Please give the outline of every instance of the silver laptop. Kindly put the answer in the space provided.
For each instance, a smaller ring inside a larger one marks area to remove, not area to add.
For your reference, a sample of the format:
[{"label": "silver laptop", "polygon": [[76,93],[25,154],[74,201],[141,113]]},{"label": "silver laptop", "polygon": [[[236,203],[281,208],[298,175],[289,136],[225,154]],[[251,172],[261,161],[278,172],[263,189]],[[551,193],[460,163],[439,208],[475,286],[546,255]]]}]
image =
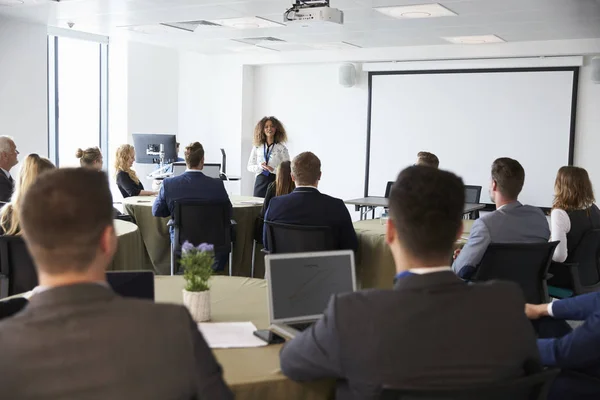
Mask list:
[{"label": "silver laptop", "polygon": [[[220,171],[221,165],[219,164],[205,163],[202,172],[207,176],[213,178],[220,179]],[[174,162],[172,168],[173,176],[178,176],[182,174],[186,171],[187,167],[185,162]]]},{"label": "silver laptop", "polygon": [[355,264],[353,251],[349,250],[338,251],[266,255],[266,276],[268,288],[268,297],[270,324],[270,329],[281,335],[291,338],[309,327],[321,317],[332,295],[340,293],[352,292],[356,290]]}]

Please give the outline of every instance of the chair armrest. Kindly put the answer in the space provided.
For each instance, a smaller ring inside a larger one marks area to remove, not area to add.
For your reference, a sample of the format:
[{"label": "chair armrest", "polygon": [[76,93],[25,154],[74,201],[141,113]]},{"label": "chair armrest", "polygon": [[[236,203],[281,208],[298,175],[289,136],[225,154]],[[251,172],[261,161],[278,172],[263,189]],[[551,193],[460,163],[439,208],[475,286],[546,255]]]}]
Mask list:
[{"label": "chair armrest", "polygon": [[259,250],[262,251],[260,252],[266,255],[271,254],[271,252],[270,251],[263,248],[264,249]]},{"label": "chair armrest", "polygon": [[175,221],[172,219],[170,219],[167,224],[168,227],[176,226]]},{"label": "chair armrest", "polygon": [[232,226],[237,225],[237,222],[235,220],[231,219],[230,222]]}]

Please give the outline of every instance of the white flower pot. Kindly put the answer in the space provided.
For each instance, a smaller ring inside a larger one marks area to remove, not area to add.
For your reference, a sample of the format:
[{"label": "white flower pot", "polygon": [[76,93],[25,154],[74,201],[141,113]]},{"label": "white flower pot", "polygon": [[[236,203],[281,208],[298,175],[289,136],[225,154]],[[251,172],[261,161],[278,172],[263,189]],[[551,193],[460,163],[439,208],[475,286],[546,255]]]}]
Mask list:
[{"label": "white flower pot", "polygon": [[183,289],[183,303],[188,309],[194,321],[198,322],[202,322],[209,321],[211,317],[210,296],[210,291],[195,292],[191,292]]}]

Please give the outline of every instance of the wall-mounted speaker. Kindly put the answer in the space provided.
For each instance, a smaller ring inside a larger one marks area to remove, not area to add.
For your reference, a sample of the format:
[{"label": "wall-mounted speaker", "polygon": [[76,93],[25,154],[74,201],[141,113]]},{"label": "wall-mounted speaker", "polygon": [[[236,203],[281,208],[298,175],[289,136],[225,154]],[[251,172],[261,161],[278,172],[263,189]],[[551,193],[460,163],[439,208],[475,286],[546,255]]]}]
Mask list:
[{"label": "wall-mounted speaker", "polygon": [[341,65],[339,69],[339,84],[345,87],[349,88],[355,86],[357,82],[357,74],[356,69],[354,65],[350,63],[346,63]]},{"label": "wall-mounted speaker", "polygon": [[595,57],[591,59],[592,75],[592,81],[597,84],[600,84],[600,57]]}]

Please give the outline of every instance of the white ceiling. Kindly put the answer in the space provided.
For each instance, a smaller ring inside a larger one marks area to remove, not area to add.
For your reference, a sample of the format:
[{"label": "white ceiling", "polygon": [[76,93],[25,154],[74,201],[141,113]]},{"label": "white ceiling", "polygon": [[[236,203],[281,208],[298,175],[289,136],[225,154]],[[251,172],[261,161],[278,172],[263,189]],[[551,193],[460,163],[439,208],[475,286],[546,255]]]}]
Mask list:
[{"label": "white ceiling", "polygon": [[514,42],[600,38],[600,0],[441,0],[437,2],[459,15],[455,17],[398,20],[374,11],[373,7],[429,3],[427,0],[331,0],[331,6],[344,10],[344,26],[332,24],[304,28],[297,26],[243,30],[220,27],[200,27],[194,32],[177,31],[148,34],[132,32],[122,26],[155,25],[160,23],[257,16],[282,23],[284,11],[291,6],[292,0],[66,0],[59,3],[49,0],[21,0],[23,4],[12,6],[1,6],[4,0],[0,0],[0,13],[7,16],[65,28],[72,22],[75,30],[106,35],[126,32],[132,38],[196,50],[207,54],[228,53],[248,46],[230,40],[252,37],[272,36],[290,43],[276,47],[280,51],[308,50],[310,44],[347,42],[364,48],[381,47],[416,46],[449,44],[442,37],[494,34],[508,42]]}]

